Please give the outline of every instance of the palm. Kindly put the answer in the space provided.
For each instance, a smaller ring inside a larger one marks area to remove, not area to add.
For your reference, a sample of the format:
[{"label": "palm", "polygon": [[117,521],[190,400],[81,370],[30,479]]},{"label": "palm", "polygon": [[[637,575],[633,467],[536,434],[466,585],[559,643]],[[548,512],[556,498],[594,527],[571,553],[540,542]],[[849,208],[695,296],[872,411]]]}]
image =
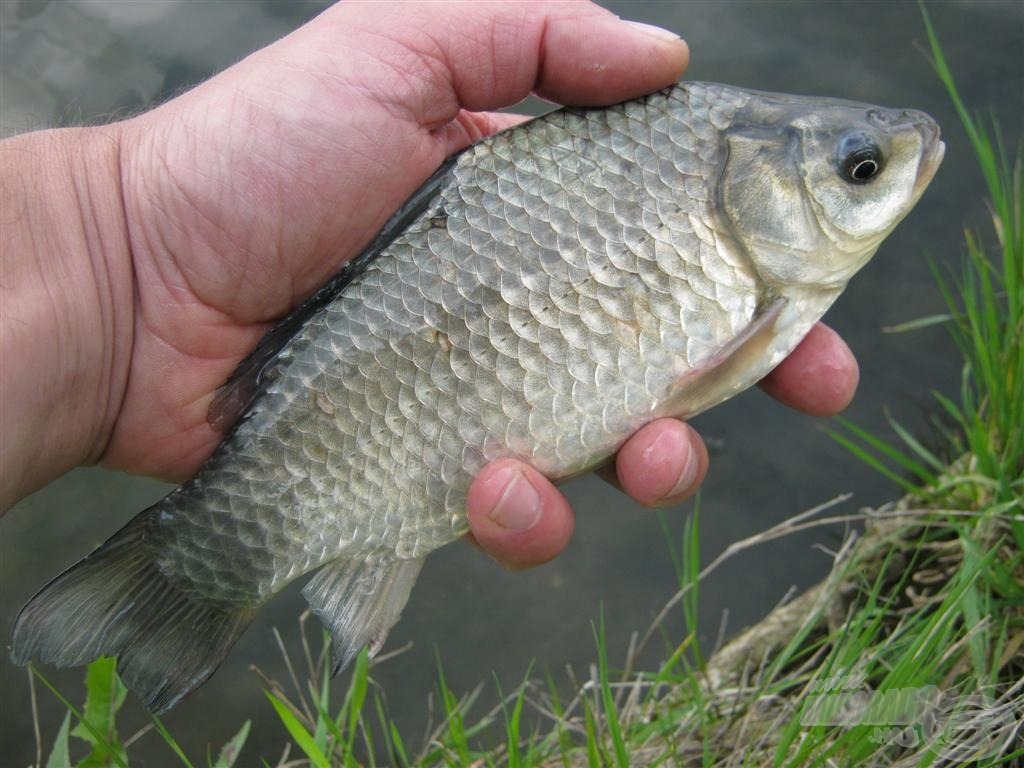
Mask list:
[{"label": "palm", "polygon": [[[105,457],[108,464],[175,479],[191,474],[220,438],[205,422],[210,397],[273,320],[282,317],[368,242],[390,214],[451,151],[504,120],[465,113],[446,130],[437,133],[411,117],[395,119],[394,109],[339,80],[326,91],[310,77],[297,77],[271,48],[258,58],[263,78],[233,78],[231,71],[166,108],[177,110],[179,119],[167,122],[159,109],[134,122],[126,132],[127,146],[145,180],[135,206],[160,213],[132,232],[137,283],[136,334],[128,393]],[[288,94],[273,93],[257,85],[264,81],[289,83]],[[153,131],[157,120],[171,129]]]}]

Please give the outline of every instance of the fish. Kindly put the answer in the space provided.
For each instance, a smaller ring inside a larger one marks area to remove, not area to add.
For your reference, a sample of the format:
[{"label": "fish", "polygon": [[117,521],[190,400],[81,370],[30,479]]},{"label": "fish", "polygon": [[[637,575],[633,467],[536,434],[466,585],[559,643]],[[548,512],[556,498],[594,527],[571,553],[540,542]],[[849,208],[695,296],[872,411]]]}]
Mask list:
[{"label": "fish", "polygon": [[213,398],[208,421],[226,436],[197,475],[145,511],[33,597],[17,616],[12,635],[12,661],[81,665],[101,655],[117,656],[121,679],[155,712],[165,711],[209,678],[261,606],[292,581],[313,572],[302,593],[331,632],[335,673],[365,646],[375,654],[400,615],[427,554],[468,532],[465,498],[473,476],[490,461],[514,456],[557,482],[590,471],[608,460],[634,431],[658,417],[692,417],[755,384],[791,352],[921,197],[945,153],[937,123],[924,113],[833,99],[766,93],[713,83],[682,82],[649,95],[603,109],[564,108],[486,138],[450,158],[400,207],[369,246],[266,335]]}]

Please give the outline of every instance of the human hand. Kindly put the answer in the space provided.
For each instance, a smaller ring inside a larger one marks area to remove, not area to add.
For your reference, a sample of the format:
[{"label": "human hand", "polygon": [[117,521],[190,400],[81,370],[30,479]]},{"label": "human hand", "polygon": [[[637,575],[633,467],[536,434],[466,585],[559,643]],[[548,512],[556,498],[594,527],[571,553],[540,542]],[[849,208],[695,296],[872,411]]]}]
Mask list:
[{"label": "human hand", "polygon": [[[107,258],[90,272],[97,301],[76,333],[104,351],[99,390],[104,396],[85,441],[64,463],[99,459],[108,466],[180,481],[194,472],[222,438],[206,422],[212,394],[268,328],[363,248],[392,212],[452,152],[519,119],[487,111],[515,103],[532,91],[562,104],[609,104],[665,86],[679,78],[687,62],[686,45],[670,34],[626,23],[590,3],[509,4],[344,4],[335,6],[306,26],[182,96],[132,120],[106,127],[105,138],[116,148],[117,206],[90,200],[82,218],[123,205],[123,216],[111,225],[95,215],[101,248],[124,238],[126,258]],[[573,526],[568,504],[556,489],[528,466],[499,462],[482,473],[469,492],[468,507],[475,541],[506,565],[530,565],[549,559],[564,547]],[[642,429],[618,454],[618,484],[640,502],[675,501],[692,492],[707,469],[706,453],[695,433],[677,421],[665,420]],[[807,358],[840,360],[816,385],[795,374],[797,363],[785,362],[773,377],[774,394],[798,408],[829,411],[852,392],[856,369],[843,343],[823,331],[808,341]],[[513,504],[503,507],[514,527],[500,526],[489,513],[502,495]],[[507,490],[507,471],[527,479],[525,501]],[[111,309],[103,307],[105,284],[113,285]]]}]

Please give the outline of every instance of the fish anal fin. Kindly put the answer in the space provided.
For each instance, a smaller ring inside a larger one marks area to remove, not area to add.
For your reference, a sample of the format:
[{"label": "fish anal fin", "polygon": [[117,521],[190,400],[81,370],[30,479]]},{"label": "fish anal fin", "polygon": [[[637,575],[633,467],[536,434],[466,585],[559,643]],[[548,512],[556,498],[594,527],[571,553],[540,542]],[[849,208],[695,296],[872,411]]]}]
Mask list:
[{"label": "fish anal fin", "polygon": [[334,675],[343,670],[363,647],[367,646],[372,657],[383,647],[389,631],[398,620],[423,564],[423,558],[405,560],[392,558],[377,560],[337,560],[323,567],[304,588],[303,593],[313,610],[329,628],[332,636]]}]

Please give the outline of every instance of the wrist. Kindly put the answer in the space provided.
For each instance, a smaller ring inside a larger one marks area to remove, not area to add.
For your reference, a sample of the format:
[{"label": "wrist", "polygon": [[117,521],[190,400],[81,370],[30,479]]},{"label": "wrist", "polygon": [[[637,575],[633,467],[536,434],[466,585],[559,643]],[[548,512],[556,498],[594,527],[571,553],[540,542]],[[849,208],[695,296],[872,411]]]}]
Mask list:
[{"label": "wrist", "polygon": [[0,463],[0,511],[76,465],[100,458],[120,408],[129,368],[133,323],[132,264],[121,194],[119,124],[108,126],[41,131],[0,142],[3,222],[0,244],[3,250],[2,315],[0,322],[0,385],[2,457]]}]

